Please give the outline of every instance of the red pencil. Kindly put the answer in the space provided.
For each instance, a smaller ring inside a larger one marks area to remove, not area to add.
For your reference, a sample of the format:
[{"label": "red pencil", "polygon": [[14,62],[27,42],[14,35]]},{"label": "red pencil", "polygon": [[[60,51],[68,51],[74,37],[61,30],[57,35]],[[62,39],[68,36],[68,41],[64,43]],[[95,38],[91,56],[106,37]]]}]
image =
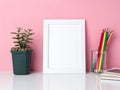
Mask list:
[{"label": "red pencil", "polygon": [[99,62],[101,53],[100,49],[101,51],[103,39],[105,31],[104,29],[103,32],[101,34],[100,45],[99,43],[98,53],[97,62],[96,63],[95,72],[97,72],[99,67]]}]

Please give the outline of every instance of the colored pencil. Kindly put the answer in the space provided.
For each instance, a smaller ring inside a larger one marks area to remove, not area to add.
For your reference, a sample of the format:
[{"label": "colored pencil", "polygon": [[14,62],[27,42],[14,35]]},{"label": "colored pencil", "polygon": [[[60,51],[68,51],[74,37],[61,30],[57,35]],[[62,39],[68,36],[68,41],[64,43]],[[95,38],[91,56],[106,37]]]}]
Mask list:
[{"label": "colored pencil", "polygon": [[107,46],[113,34],[113,32],[111,32],[109,37],[107,41]]},{"label": "colored pencil", "polygon": [[105,57],[103,56],[105,56],[106,46],[108,38],[107,39],[108,33],[108,31],[106,31],[106,35],[104,44],[104,48],[102,52],[102,59],[100,67],[100,70],[103,70],[104,64],[105,60],[104,62]]},{"label": "colored pencil", "polygon": [[98,70],[100,71],[100,67],[102,62],[102,57],[104,50],[105,44],[106,32],[107,31],[105,31],[102,44],[102,47],[100,51],[101,53],[100,57],[100,61]]},{"label": "colored pencil", "polygon": [[103,40],[105,34],[105,30],[104,29],[101,36],[101,40],[100,45],[98,49],[98,55],[96,67],[96,71],[98,71],[99,67],[100,60],[101,52],[103,42],[104,38]]},{"label": "colored pencil", "polygon": [[[92,71],[93,73],[95,68],[98,55],[97,54],[99,54],[95,52],[96,55],[95,56],[94,61],[92,63]],[[93,59],[93,58],[92,57],[92,59]]]},{"label": "colored pencil", "polygon": [[106,62],[105,59],[105,54],[106,48],[108,45],[110,41],[113,34],[113,31],[111,32],[108,31],[108,27],[107,29],[103,29],[103,30],[101,34],[100,43],[99,42],[98,52],[94,58],[94,61],[92,63],[92,72],[99,72],[103,70],[104,68],[104,63]]}]

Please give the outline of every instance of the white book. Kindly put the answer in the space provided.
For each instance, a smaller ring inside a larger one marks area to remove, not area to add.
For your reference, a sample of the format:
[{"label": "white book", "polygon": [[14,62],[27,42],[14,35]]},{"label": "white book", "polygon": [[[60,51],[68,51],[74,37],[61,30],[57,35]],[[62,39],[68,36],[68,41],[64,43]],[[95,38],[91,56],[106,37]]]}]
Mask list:
[{"label": "white book", "polygon": [[120,68],[114,68],[106,70],[104,72],[100,74],[100,79],[113,80],[120,80]]},{"label": "white book", "polygon": [[104,76],[100,77],[100,79],[105,80],[114,80],[117,81],[115,80],[120,81],[120,77],[102,77]]}]

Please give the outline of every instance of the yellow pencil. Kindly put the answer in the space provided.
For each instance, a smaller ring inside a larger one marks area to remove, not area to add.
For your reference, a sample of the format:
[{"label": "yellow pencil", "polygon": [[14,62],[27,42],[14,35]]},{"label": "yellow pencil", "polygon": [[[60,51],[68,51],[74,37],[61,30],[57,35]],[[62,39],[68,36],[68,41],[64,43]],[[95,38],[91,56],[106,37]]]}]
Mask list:
[{"label": "yellow pencil", "polygon": [[104,52],[103,48],[104,50],[105,41],[104,43],[106,35],[106,31],[105,30],[103,41],[102,49],[100,53],[101,53],[100,60],[99,67],[98,71],[100,71],[102,62],[102,55]]}]

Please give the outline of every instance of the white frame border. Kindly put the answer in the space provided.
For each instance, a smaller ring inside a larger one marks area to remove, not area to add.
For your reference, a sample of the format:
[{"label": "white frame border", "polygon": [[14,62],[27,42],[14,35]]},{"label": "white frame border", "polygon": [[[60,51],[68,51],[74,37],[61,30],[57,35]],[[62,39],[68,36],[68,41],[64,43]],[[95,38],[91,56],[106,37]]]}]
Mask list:
[{"label": "white frame border", "polygon": [[[86,54],[85,50],[86,52],[85,45],[86,47],[85,42],[85,20],[83,19],[44,19],[44,23],[42,24],[44,24],[43,31],[43,73],[83,73],[84,75],[86,72]],[[81,37],[82,41],[81,39],[82,43],[81,41],[82,45],[81,49],[82,51],[82,56],[81,61],[82,59],[82,65],[81,63],[82,68],[77,70],[77,72],[76,71],[74,72],[74,70],[72,70],[72,72],[68,70],[64,70],[61,72],[59,70],[57,71],[53,71],[49,69],[51,68],[48,68],[48,65],[49,61],[48,63],[49,58],[48,53],[49,47],[48,49],[49,45],[48,47],[49,43],[48,35],[49,31],[48,33],[49,27],[50,24],[54,24],[58,25],[63,24],[61,25],[66,24],[64,25],[69,24],[69,25],[72,24],[70,25],[74,24],[72,25],[76,24],[81,25],[82,35],[81,33],[82,37],[81,35],[82,39]]]}]

